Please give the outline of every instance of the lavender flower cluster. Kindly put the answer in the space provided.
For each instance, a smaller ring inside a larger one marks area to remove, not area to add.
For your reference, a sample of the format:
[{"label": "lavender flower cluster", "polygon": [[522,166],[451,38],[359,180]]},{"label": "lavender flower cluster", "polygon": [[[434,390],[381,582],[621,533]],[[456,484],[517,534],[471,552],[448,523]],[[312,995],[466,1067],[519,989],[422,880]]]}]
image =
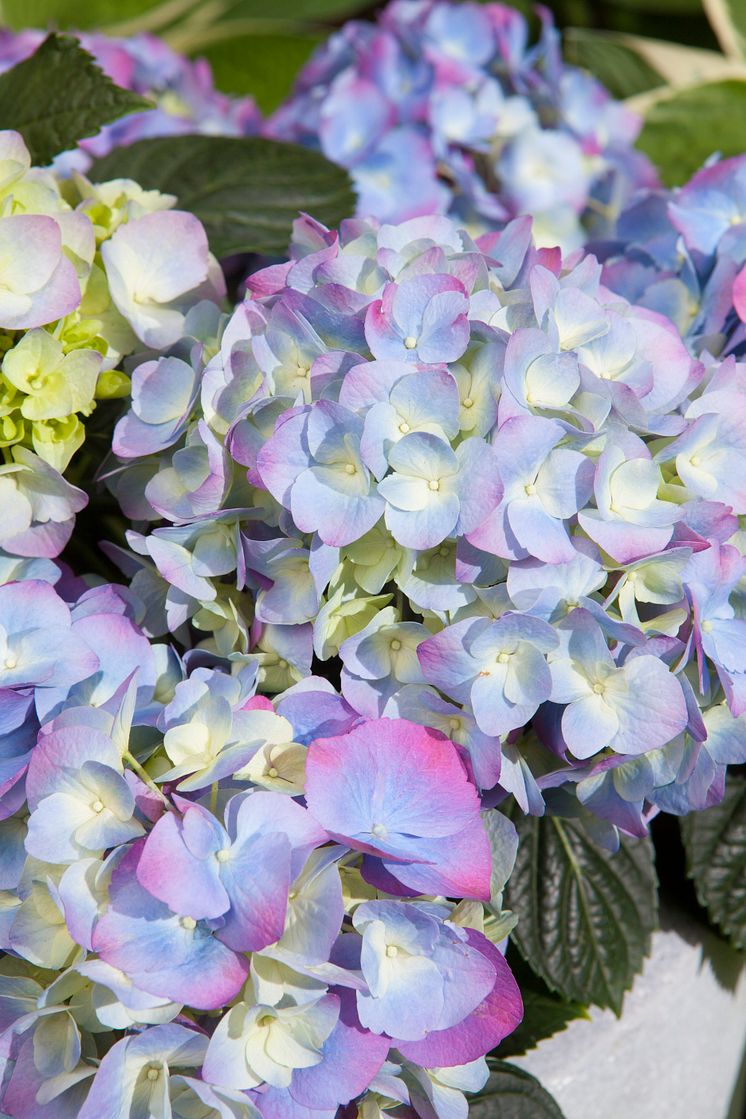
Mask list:
[{"label": "lavender flower cluster", "polygon": [[529,218],[473,241],[447,218],[433,216],[391,226],[353,220],[335,235],[307,218],[297,222],[291,261],[251,276],[251,293],[206,351],[185,340],[179,353],[142,366],[133,375],[133,405],[115,430],[107,481],[135,526],[120,560],[147,608],[145,631],[189,641],[195,629],[205,655],[258,658],[262,691],[276,693],[305,679],[315,663],[337,662],[343,698],[366,718],[398,717],[441,730],[467,750],[478,789],[512,793],[524,811],[540,813],[562,795],[605,822],[606,840],[613,844],[616,828],[644,835],[651,813],[702,808],[721,796],[726,765],[746,757],[742,515],[746,508],[739,458],[744,453],[743,368],[734,359],[694,358],[669,320],[608,290],[596,259],[532,248]]},{"label": "lavender flower cluster", "polygon": [[669,317],[695,354],[742,357],[746,349],[746,157],[740,157],[710,162],[682,188],[669,191],[658,190],[642,192],[622,215],[612,237],[593,245],[593,250],[604,263],[604,281],[625,297]]},{"label": "lavender flower cluster", "polygon": [[330,159],[350,169],[359,195],[358,214],[395,222],[429,213],[448,213],[473,233],[497,228],[513,216],[532,213],[536,244],[576,248],[591,234],[607,233],[636,189],[656,184],[655,172],[644,156],[632,148],[642,121],[614,99],[590,74],[563,63],[558,34],[546,9],[539,9],[541,32],[538,42],[531,46],[527,22],[520,13],[503,4],[451,3],[446,0],[391,0],[375,24],[352,20],[317,51],[298,77],[294,93],[267,122],[267,134],[321,149]]},{"label": "lavender flower cluster", "polygon": [[[441,733],[403,720],[363,720],[324,680],[311,678],[272,702],[256,693],[259,665],[247,658],[232,675],[148,640],[135,621],[141,605],[124,587],[84,585],[66,573],[35,570],[0,587],[0,707],[3,755],[0,790],[0,946],[0,1059],[3,1113],[21,1119],[125,1119],[161,1115],[231,1119],[334,1119],[340,1106],[367,1091],[367,1113],[378,1114],[378,1101],[407,1101],[422,1117],[465,1112],[463,1090],[480,1088],[488,1073],[482,1056],[516,1026],[523,1011],[517,986],[495,942],[505,936],[499,896],[515,855],[515,831],[505,817],[484,813],[460,750]],[[482,902],[496,915],[487,923]]]}]

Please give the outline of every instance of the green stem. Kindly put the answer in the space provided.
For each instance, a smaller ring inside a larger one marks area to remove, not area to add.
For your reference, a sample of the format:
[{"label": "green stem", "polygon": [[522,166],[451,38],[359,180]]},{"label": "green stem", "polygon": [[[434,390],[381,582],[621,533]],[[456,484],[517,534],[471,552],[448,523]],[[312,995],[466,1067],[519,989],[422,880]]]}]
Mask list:
[{"label": "green stem", "polygon": [[161,790],[156,784],[141,764],[129,750],[124,752],[123,759],[137,774],[141,779],[161,800],[166,806],[170,808],[170,803]]}]

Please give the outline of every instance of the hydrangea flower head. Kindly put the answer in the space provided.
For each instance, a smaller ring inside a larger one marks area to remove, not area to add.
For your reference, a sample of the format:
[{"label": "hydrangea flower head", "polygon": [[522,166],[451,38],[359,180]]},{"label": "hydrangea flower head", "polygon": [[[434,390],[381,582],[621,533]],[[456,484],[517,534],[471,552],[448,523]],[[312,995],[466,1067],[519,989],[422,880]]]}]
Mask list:
[{"label": "hydrangea flower head", "polygon": [[638,187],[655,185],[654,169],[632,147],[640,125],[634,115],[612,99],[596,79],[561,62],[557,33],[545,11],[538,43],[530,47],[524,16],[501,4],[456,4],[446,0],[430,0],[417,4],[394,0],[381,12],[377,24],[350,21],[317,51],[298,76],[294,92],[266,123],[267,134],[321,149],[328,158],[350,169],[359,195],[358,213],[394,223],[423,214],[449,213],[474,229],[490,229],[522,213],[534,214],[537,239],[546,244],[580,245],[591,231],[610,230],[617,214]]}]

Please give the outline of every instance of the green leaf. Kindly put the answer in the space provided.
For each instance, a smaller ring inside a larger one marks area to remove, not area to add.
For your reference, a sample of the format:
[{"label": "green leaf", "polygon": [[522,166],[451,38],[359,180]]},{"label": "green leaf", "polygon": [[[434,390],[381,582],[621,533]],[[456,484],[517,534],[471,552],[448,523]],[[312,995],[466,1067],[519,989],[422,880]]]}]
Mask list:
[{"label": "green leaf", "polygon": [[128,113],[153,107],[149,101],[114,84],[73,37],[50,34],[33,55],[0,76],[0,129],[15,129],[23,135],[35,164],[46,165],[59,153],[74,148],[79,140],[95,135],[102,126]]},{"label": "green leaf", "polygon": [[703,5],[711,26],[724,53],[733,58],[746,58],[746,3],[742,0],[703,0]]},{"label": "green leaf", "polygon": [[582,28],[568,28],[564,34],[566,54],[569,61],[590,71],[604,84],[615,97],[628,98],[663,84],[662,76],[617,34]]},{"label": "green leaf", "polygon": [[85,29],[136,17],[159,6],[161,0],[18,0],[17,0],[4,0],[0,6],[3,23],[15,30],[31,27],[46,27],[52,25],[65,29]]},{"label": "green leaf", "polygon": [[620,850],[613,855],[597,844],[578,821],[553,817],[516,817],[520,843],[516,865],[506,890],[506,905],[520,917],[512,939],[533,971],[566,999],[607,1007],[620,1014],[624,994],[639,971],[649,949],[651,933],[656,926],[657,898],[651,841],[622,838]]},{"label": "green leaf", "polygon": [[746,948],[746,773],[729,773],[724,797],[721,804],[701,812],[695,812],[681,820],[681,831],[686,852],[688,873],[693,880],[699,901],[707,909],[710,916],[736,948]]},{"label": "green leaf", "polygon": [[213,251],[219,256],[245,252],[285,255],[293,221],[302,209],[328,225],[335,225],[355,211],[355,198],[349,174],[317,153],[300,147],[257,138],[229,138],[206,136],[180,136],[145,140],[114,151],[94,164],[89,174],[95,182],[128,175],[144,186],[177,195],[181,207],[192,212],[205,224]]},{"label": "green leaf", "polygon": [[271,113],[290,93],[297,73],[324,36],[309,33],[305,34],[263,35],[243,35],[223,39],[201,47],[195,52],[197,56],[208,60],[212,68],[216,86],[224,92],[232,94],[251,94],[264,114]]},{"label": "green leaf", "polygon": [[490,1077],[482,1091],[471,1100],[468,1119],[564,1119],[563,1114],[556,1102],[534,1077],[516,1066],[489,1057]]},{"label": "green leaf", "polygon": [[333,20],[342,20],[370,6],[365,0],[273,0],[272,4],[265,0],[224,0],[220,14],[222,18],[249,18],[317,22]]},{"label": "green leaf", "polygon": [[542,1040],[563,1031],[572,1020],[588,1017],[587,1008],[580,1003],[565,999],[554,993],[528,966],[511,946],[508,951],[508,962],[520,989],[524,1007],[524,1016],[519,1026],[501,1042],[496,1052],[500,1058],[508,1058],[521,1055],[532,1049]]},{"label": "green leaf", "polygon": [[714,152],[726,157],[741,154],[746,148],[746,80],[727,80],[698,86],[654,102],[648,110],[638,145],[655,163],[666,186],[682,185]]}]

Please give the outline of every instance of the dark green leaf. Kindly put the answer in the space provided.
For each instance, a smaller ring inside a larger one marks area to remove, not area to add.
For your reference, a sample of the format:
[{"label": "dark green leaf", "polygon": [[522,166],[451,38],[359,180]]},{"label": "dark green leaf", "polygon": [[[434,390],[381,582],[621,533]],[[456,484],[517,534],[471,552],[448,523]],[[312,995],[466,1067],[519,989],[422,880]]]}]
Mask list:
[{"label": "dark green leaf", "polygon": [[181,207],[194,213],[205,224],[213,251],[220,257],[243,251],[280,255],[286,253],[292,222],[302,209],[330,226],[353,214],[356,204],[349,174],[319,154],[294,145],[255,138],[229,138],[205,136],[181,136],[146,140],[116,150],[94,164],[89,174],[96,182],[127,175],[144,186],[177,195]]},{"label": "dark green leaf", "polygon": [[687,857],[688,872],[694,883],[699,901],[707,910],[712,919],[737,948],[746,948],[746,775],[730,773],[722,803],[702,812],[695,812],[681,820],[681,830]]},{"label": "dark green leaf", "polygon": [[746,148],[746,80],[730,80],[693,87],[654,103],[648,111],[638,145],[654,161],[666,186],[682,185],[715,151],[726,157],[741,154]]},{"label": "dark green leaf", "polygon": [[664,84],[661,75],[617,35],[583,28],[568,28],[564,36],[567,59],[571,62],[590,71],[604,84],[615,97],[627,98]]},{"label": "dark green leaf", "polygon": [[74,148],[79,140],[95,135],[102,126],[128,113],[151,107],[151,103],[138,95],[117,87],[100,69],[73,37],[50,34],[32,56],[0,76],[0,129],[15,129],[23,135],[35,164],[45,165],[61,152]]},{"label": "dark green leaf", "polygon": [[624,994],[641,968],[657,918],[657,894],[651,841],[622,838],[620,851],[613,855],[596,843],[578,821],[553,817],[516,817],[520,846],[515,867],[506,890],[506,905],[520,917],[512,939],[534,972],[566,999],[612,1008],[619,1015]]},{"label": "dark green leaf", "polygon": [[571,1020],[589,1017],[586,1008],[580,1003],[567,1000],[556,994],[531,970],[512,945],[508,951],[508,962],[520,989],[524,1007],[524,1016],[519,1026],[501,1042],[496,1052],[500,1058],[509,1058],[521,1055],[533,1048],[542,1040],[564,1030]]},{"label": "dark green leaf", "polygon": [[196,55],[207,59],[212,67],[216,86],[224,92],[232,94],[251,94],[264,114],[271,113],[289,94],[297,74],[317,45],[324,39],[323,35],[307,34],[260,35],[246,35],[222,39],[195,51]]},{"label": "dark green leaf", "polygon": [[522,1069],[505,1062],[488,1058],[490,1077],[483,1090],[472,1099],[469,1111],[469,1119],[564,1119],[563,1114],[555,1101],[536,1079]]}]

